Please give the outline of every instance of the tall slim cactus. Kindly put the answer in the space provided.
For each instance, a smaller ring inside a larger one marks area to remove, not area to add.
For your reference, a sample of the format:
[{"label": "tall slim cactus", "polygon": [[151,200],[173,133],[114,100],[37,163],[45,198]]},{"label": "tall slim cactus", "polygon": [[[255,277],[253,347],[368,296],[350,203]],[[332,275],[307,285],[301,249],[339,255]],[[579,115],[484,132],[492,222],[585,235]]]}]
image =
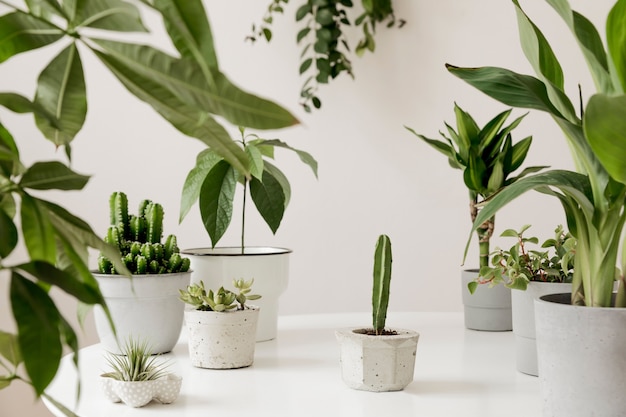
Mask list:
[{"label": "tall slim cactus", "polygon": [[392,268],[392,255],[390,238],[386,235],[380,235],[376,245],[374,260],[373,285],[372,305],[373,309],[373,328],[377,336],[382,334],[384,330],[389,300],[390,284]]},{"label": "tall slim cactus", "polygon": [[[108,243],[117,247],[127,268],[134,274],[158,274],[178,272],[185,272],[189,269],[190,263],[189,259],[181,257],[175,236],[171,235],[166,238],[165,244],[161,243],[163,228],[164,211],[162,206],[149,200],[144,200],[140,203],[137,215],[129,215],[127,196],[122,192],[114,192],[109,200],[111,224],[104,239]],[[101,274],[115,274],[116,272],[110,260],[101,255],[98,260],[98,268]]]}]

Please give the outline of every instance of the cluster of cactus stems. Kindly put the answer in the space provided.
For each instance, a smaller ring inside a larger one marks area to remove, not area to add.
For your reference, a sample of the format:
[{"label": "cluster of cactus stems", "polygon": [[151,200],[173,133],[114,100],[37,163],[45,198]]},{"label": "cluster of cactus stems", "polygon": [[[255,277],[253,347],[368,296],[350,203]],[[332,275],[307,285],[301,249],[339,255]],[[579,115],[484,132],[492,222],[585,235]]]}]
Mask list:
[{"label": "cluster of cactus stems", "polygon": [[206,290],[202,281],[198,284],[189,285],[186,290],[179,290],[181,300],[186,303],[192,306],[197,310],[223,312],[234,309],[243,310],[247,308],[246,301],[260,299],[261,295],[250,294],[254,279],[247,281],[243,279],[234,279],[233,286],[239,291],[236,293],[221,287],[216,291],[210,290]]},{"label": "cluster of cactus stems", "polygon": [[[162,244],[164,210],[162,206],[149,200],[144,200],[140,203],[137,215],[129,215],[127,196],[122,192],[114,192],[110,198],[110,217],[111,224],[104,239],[108,243],[117,247],[126,266],[132,274],[138,275],[145,274],[159,274],[185,272],[189,269],[190,260],[180,255],[175,235],[169,235]],[[107,274],[116,274],[116,270],[109,259],[101,255],[98,260],[98,268],[100,273]]]}]

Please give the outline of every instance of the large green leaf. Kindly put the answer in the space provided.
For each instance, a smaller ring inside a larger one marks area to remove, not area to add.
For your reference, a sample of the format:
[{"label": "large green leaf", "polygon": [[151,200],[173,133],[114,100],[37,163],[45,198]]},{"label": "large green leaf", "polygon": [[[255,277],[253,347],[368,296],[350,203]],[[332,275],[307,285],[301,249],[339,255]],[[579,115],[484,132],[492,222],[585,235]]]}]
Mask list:
[{"label": "large green leaf", "polygon": [[41,395],[54,377],[57,371],[62,354],[62,346],[59,329],[61,318],[59,311],[47,293],[39,286],[14,271],[11,276],[10,295],[12,310],[17,325],[19,346],[26,370],[37,395]]},{"label": "large green leaf", "polygon": [[279,183],[282,188],[285,198],[284,205],[286,210],[289,204],[291,195],[291,187],[289,182],[287,178],[283,172],[275,166],[268,161],[264,161],[264,170],[270,173],[274,178]]},{"label": "large green leaf", "polygon": [[596,94],[590,99],[585,112],[583,125],[585,134],[592,149],[604,167],[613,178],[622,183],[626,183],[626,95],[610,96],[602,94]]},{"label": "large green leaf", "polygon": [[248,161],[245,153],[230,137],[224,128],[204,111],[190,106],[179,99],[163,84],[133,71],[132,69],[111,56],[100,52],[94,51],[125,86],[136,96],[150,105],[160,114],[175,127],[183,133],[200,140],[229,162],[238,171],[248,174],[247,169]]},{"label": "large green leaf", "polygon": [[7,214],[4,210],[0,210],[0,258],[6,258],[15,248],[17,244],[18,240],[18,231],[12,219]]},{"label": "large green leaf", "polygon": [[262,179],[264,161],[262,152],[256,145],[252,144],[247,144],[245,147],[245,151],[247,154],[250,162],[249,169],[252,176],[258,179]]},{"label": "large green leaf", "polygon": [[72,275],[60,270],[53,265],[46,262],[38,261],[32,261],[27,263],[18,265],[12,268],[15,271],[19,271],[22,276],[31,276],[41,281],[57,287],[71,295],[78,300],[87,304],[103,304],[104,300],[97,288],[89,285],[85,285],[82,281],[78,280]]},{"label": "large green leaf", "polygon": [[81,26],[100,29],[110,30],[118,32],[148,32],[142,23],[139,11],[135,6],[127,2],[119,0],[75,0],[75,12],[70,23],[72,27],[76,28]]},{"label": "large green leaf", "polygon": [[15,12],[0,16],[0,63],[20,53],[30,51],[51,44],[63,37],[63,31],[51,24],[23,12]]},{"label": "large green leaf", "polygon": [[44,135],[48,139],[58,146],[70,143],[83,126],[86,116],[87,109],[86,88],[81,60],[76,46],[72,43],[52,60],[39,76],[35,102],[43,108],[48,113],[53,115],[59,122],[59,127],[53,126],[48,118],[42,117],[35,113],[35,120],[38,127]]},{"label": "large green leaf", "polygon": [[73,171],[61,162],[55,161],[48,162],[37,162],[27,169],[23,175],[19,183],[21,187],[42,190],[57,189],[62,190],[82,190],[89,180],[89,176],[79,174]]},{"label": "large green leaf", "polygon": [[50,21],[52,20],[52,14],[63,18],[67,20],[67,16],[59,4],[56,0],[26,0],[30,13],[36,16],[44,19]]},{"label": "large green leaf", "polygon": [[22,362],[22,358],[19,349],[19,345],[18,340],[16,335],[2,331],[0,329],[0,355],[7,360],[16,367]]},{"label": "large green leaf", "polygon": [[203,182],[210,171],[219,161],[224,159],[210,149],[205,149],[199,153],[196,159],[196,166],[188,173],[183,186],[179,219],[181,223],[192,207],[198,200]]},{"label": "large green leaf", "polygon": [[216,69],[211,69],[214,86],[208,83],[206,76],[197,62],[187,58],[177,59],[149,46],[101,40],[94,41],[120,64],[128,67],[130,71],[147,78],[166,87],[181,100],[189,105],[223,117],[234,125],[260,129],[277,129],[294,125],[299,122],[292,114],[275,103],[245,92],[229,81],[227,77]]},{"label": "large green leaf", "polygon": [[236,173],[232,166],[225,161],[220,161],[210,170],[202,185],[199,199],[200,211],[203,223],[210,237],[213,247],[215,247],[227,229],[232,219],[233,202],[237,180]]},{"label": "large green leaf", "polygon": [[623,93],[626,88],[626,0],[618,0],[608,15],[606,26],[607,40],[609,51],[619,80],[621,84],[621,90]]},{"label": "large green leaf", "polygon": [[196,60],[205,72],[209,68],[218,68],[218,62],[214,47],[214,43],[210,25],[207,15],[201,0],[155,0],[154,5],[162,14],[167,31],[173,43],[182,56]]},{"label": "large green leaf", "polygon": [[250,194],[257,209],[274,234],[279,227],[283,217],[285,209],[285,195],[279,181],[266,169],[260,182],[257,178],[252,178],[250,182]]},{"label": "large green leaf", "polygon": [[40,205],[38,200],[23,192],[21,198],[21,226],[25,244],[31,259],[45,261],[49,263],[54,264],[56,257],[56,247],[54,231],[46,209]]},{"label": "large green leaf", "polygon": [[302,162],[309,166],[313,172],[316,178],[318,177],[318,164],[314,157],[309,153],[292,147],[286,143],[278,139],[272,139],[268,140],[262,140],[257,142],[257,146],[262,147],[275,147],[286,149],[295,152],[298,156]]}]

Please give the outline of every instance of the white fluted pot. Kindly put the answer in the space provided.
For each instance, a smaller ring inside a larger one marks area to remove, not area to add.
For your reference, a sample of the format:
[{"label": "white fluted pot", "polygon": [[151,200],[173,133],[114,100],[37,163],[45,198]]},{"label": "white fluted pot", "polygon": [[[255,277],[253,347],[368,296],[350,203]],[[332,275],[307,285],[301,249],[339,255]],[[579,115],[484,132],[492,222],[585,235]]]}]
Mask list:
[{"label": "white fluted pot", "polygon": [[478,285],[475,292],[471,294],[468,289],[467,285],[478,277],[478,270],[470,269],[461,271],[461,284],[462,298],[464,306],[464,321],[466,329],[485,331],[510,331],[513,327],[512,323],[511,300],[511,290],[503,285],[497,285],[491,288],[487,285]]}]

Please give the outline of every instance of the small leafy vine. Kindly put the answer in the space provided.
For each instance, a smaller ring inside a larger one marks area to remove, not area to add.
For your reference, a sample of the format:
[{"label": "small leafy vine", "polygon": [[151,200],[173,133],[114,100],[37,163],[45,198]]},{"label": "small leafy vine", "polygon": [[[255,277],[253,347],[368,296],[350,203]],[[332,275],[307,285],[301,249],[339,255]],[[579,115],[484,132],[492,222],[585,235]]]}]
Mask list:
[{"label": "small leafy vine", "polygon": [[[352,50],[344,31],[344,27],[353,25],[347,12],[355,6],[352,0],[307,0],[296,11],[296,22],[303,22],[304,27],[297,32],[296,42],[302,46],[301,59],[299,70],[300,75],[306,77],[300,92],[300,104],[306,112],[311,112],[312,108],[319,109],[322,103],[318,95],[319,84],[324,84],[344,73],[354,78],[351,61],[348,57]],[[401,27],[405,24],[404,20],[395,17],[391,0],[361,0],[363,11],[354,21],[354,25],[363,29],[363,36],[354,49],[356,55],[361,56],[367,51],[374,52],[376,47],[374,36],[377,24],[385,22],[388,28],[396,26]],[[268,7],[260,25],[252,25],[252,34],[246,38],[254,43],[259,37],[271,42],[273,34],[271,28],[275,15],[284,13],[284,6],[290,0],[272,0]]]}]

